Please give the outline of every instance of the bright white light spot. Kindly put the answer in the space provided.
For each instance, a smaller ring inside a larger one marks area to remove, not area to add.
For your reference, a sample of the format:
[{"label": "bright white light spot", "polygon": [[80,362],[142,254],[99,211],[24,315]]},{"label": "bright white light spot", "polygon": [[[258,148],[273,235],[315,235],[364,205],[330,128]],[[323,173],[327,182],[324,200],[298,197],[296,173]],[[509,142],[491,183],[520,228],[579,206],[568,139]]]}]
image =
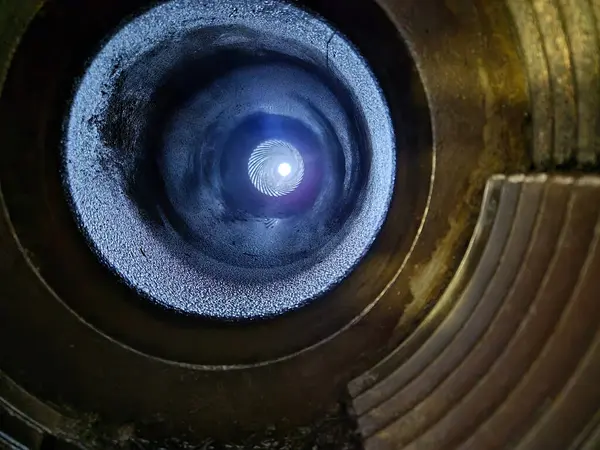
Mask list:
[{"label": "bright white light spot", "polygon": [[286,177],[291,174],[292,169],[289,163],[281,163],[278,167],[278,172],[281,176]]},{"label": "bright white light spot", "polygon": [[272,197],[280,197],[289,194],[299,187],[302,182],[304,175],[304,163],[301,155],[297,149],[289,143],[284,141],[274,139],[265,141],[256,147],[252,152],[248,161],[248,175],[255,188],[263,194]]}]

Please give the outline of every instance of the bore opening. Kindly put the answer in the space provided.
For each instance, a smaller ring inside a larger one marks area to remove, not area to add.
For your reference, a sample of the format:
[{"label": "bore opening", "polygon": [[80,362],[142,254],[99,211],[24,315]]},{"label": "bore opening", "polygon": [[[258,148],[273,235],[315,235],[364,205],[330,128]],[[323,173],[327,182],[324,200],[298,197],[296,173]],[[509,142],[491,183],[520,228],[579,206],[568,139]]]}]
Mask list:
[{"label": "bore opening", "polygon": [[232,1],[200,7],[194,2],[169,2],[133,20],[110,39],[88,69],[74,99],[68,126],[65,154],[65,182],[82,229],[103,261],[136,289],[159,303],[182,311],[223,318],[263,317],[291,310],[323,294],[341,281],[366,253],[383,222],[391,196],[395,170],[394,139],[387,106],[366,62],[345,38],[316,16],[282,3],[269,3],[269,8],[257,11],[247,2]]}]

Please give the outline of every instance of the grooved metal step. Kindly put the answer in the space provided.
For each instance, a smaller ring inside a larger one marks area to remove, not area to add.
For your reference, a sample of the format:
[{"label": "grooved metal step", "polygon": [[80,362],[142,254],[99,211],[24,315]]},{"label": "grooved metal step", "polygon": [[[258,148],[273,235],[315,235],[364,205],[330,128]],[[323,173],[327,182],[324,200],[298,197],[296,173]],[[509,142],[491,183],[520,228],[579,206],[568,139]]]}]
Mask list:
[{"label": "grooved metal step", "polygon": [[[451,308],[435,308],[421,326],[428,330],[436,324],[418,348],[409,352],[410,345],[402,344],[404,358],[395,358],[396,368],[384,371],[381,364],[351,384],[350,389],[360,430],[367,449],[428,449],[463,448],[476,450],[502,448],[543,449],[565,449],[579,438],[600,408],[600,309],[598,293],[600,289],[600,177],[571,177],[529,176],[495,177],[488,182],[481,217],[469,249],[483,248],[466,284],[460,270],[448,288],[454,297]],[[490,233],[482,233],[490,211],[496,211]],[[470,250],[465,258],[472,261],[473,255]],[[499,191],[499,205],[493,203]]]},{"label": "grooved metal step", "polygon": [[520,47],[523,61],[528,77],[532,117],[533,143],[533,159],[536,167],[593,166],[599,162],[600,142],[597,131],[600,124],[600,40],[598,25],[600,18],[600,3],[596,0],[506,0],[513,17],[516,38]]},{"label": "grooved metal step", "polygon": [[[472,276],[477,266],[494,225],[501,193],[504,181],[503,177],[497,177],[488,182],[484,195],[483,206],[470,243],[461,264],[449,286],[427,318],[415,332],[408,337],[403,343],[369,371],[349,383],[349,390],[352,397],[358,397],[355,405],[359,410],[368,409],[370,404],[377,404],[385,399],[385,393],[380,393],[369,390],[380,380],[385,379],[423,346],[434,333],[439,333],[440,324],[451,310],[464,308],[461,304],[457,304],[462,292]],[[428,343],[429,348],[433,347],[436,343]],[[396,385],[399,381],[389,381]]]}]

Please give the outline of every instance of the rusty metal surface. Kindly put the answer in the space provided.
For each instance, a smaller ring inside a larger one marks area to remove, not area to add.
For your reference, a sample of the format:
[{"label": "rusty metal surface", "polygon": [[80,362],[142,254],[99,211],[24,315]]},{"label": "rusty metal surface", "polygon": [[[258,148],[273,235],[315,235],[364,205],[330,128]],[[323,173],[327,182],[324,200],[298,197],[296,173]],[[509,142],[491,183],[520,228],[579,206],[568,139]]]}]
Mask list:
[{"label": "rusty metal surface", "polygon": [[387,377],[393,372],[423,345],[436,330],[449,312],[457,307],[456,302],[461,298],[460,294],[470,279],[485,248],[485,244],[488,240],[493,227],[503,183],[502,177],[489,182],[484,193],[484,200],[479,219],[468,248],[456,273],[443,295],[436,304],[434,309],[413,333],[381,361],[369,370],[349,383],[349,391],[351,396],[356,398],[353,405],[358,413],[369,408],[369,404],[377,403],[378,399],[386,399],[382,392],[375,393],[368,390],[380,380],[385,379],[392,383],[391,389],[395,388],[399,381],[397,377]]},{"label": "rusty metal surface", "polygon": [[[366,1],[301,1],[337,23],[365,51],[391,102],[396,127],[402,128],[409,114],[419,130],[399,143],[396,194],[383,232],[369,256],[345,282],[320,303],[276,321],[237,327],[171,317],[140,305],[139,299],[101,269],[81,240],[64,204],[55,166],[61,116],[74,79],[103,35],[147,1],[64,0],[41,12],[18,51],[0,102],[1,183],[0,258],[0,339],[17,343],[0,347],[0,369],[39,402],[38,406],[16,399],[26,413],[34,415],[51,402],[53,412],[84,440],[88,416],[95,433],[100,427],[121,444],[134,437],[160,440],[173,435],[201,443],[207,435],[228,437],[271,427],[305,424],[343,396],[347,381],[376,364],[349,385],[367,448],[452,448],[462,444],[481,449],[516,445],[515,435],[524,448],[552,448],[577,439],[592,443],[594,434],[580,435],[597,408],[597,350],[589,293],[594,279],[577,280],[580,268],[598,263],[585,261],[599,203],[594,182],[552,177],[493,177],[480,209],[483,188],[491,174],[525,172],[533,159],[535,168],[585,166],[597,160],[597,40],[594,18],[578,12],[600,11],[599,2],[582,0],[506,2],[491,0],[378,0],[383,12]],[[554,337],[570,307],[588,327],[564,329],[564,344]],[[528,149],[528,119],[533,115],[533,146]],[[556,47],[548,27],[561,23]],[[538,385],[538,371],[557,372]],[[569,342],[580,344],[576,352],[564,354]],[[577,285],[579,294],[582,304],[568,298]],[[565,432],[549,443],[558,423]],[[373,16],[384,31],[373,34]]]},{"label": "rusty metal surface", "polygon": [[600,145],[598,133],[600,102],[600,41],[596,22],[600,16],[600,3],[594,0],[506,0],[515,24],[515,35],[518,42],[528,76],[531,105],[533,143],[531,147],[536,168],[571,167],[592,167],[599,161]]},{"label": "rusty metal surface", "polygon": [[[460,333],[447,336],[447,347],[409,384],[399,382],[397,391],[392,396],[386,389],[396,376],[402,377],[404,366],[354,400],[360,429],[367,449],[433,449],[452,448],[487,449],[512,447],[526,449],[567,448],[591,422],[600,405],[600,398],[597,385],[599,359],[600,316],[597,306],[600,223],[600,177],[583,178],[531,176],[506,178],[505,186],[516,185],[520,187],[521,197],[502,195],[496,222],[508,222],[512,231],[493,278],[482,279],[487,288]],[[386,402],[365,409],[365,393],[376,397],[383,391]],[[503,203],[518,204],[514,217]],[[502,241],[494,241],[492,234],[487,243],[492,246],[503,246]],[[472,282],[477,283],[480,272],[474,271]],[[480,264],[488,264],[482,257]]]},{"label": "rusty metal surface", "polygon": [[[359,421],[364,433],[381,427],[382,423],[380,418],[396,415],[413,407],[421,401],[456,368],[472,348],[476,345],[500,306],[518,268],[526,247],[536,215],[541,189],[535,183],[533,189],[523,189],[520,202],[515,197],[521,189],[521,183],[507,182],[505,186],[505,195],[502,199],[502,204],[512,208],[518,204],[517,215],[513,223],[505,210],[500,210],[498,217],[502,219],[501,224],[512,226],[508,240],[501,240],[492,234],[488,241],[488,248],[501,252],[499,257],[491,267],[494,272],[492,280],[481,276],[481,272],[476,271],[471,278],[471,286],[480,286],[485,292],[467,288],[462,294],[461,301],[474,303],[477,307],[467,312],[455,310],[450,312],[446,320],[437,331],[438,340],[443,341],[447,346],[441,355],[434,355],[410,385],[404,385],[402,391],[395,386],[395,391],[387,392],[385,403],[378,405],[370,414]],[[460,317],[461,329],[452,337],[448,330],[457,320],[455,315]],[[398,380],[400,371],[405,371],[406,365],[402,365],[388,380]],[[489,263],[481,259],[479,267],[490,267]],[[384,391],[382,382],[376,390],[380,392]],[[354,403],[357,409],[361,399],[357,398]],[[479,301],[482,295],[486,302]]]},{"label": "rusty metal surface", "polygon": [[[464,325],[478,303],[479,298],[488,281],[492,277],[510,230],[510,220],[514,213],[516,204],[513,200],[518,196],[519,186],[512,186],[508,189],[504,188],[502,193],[500,205],[497,212],[494,224],[487,240],[488,244],[478,260],[478,265],[461,294],[454,308],[449,312],[444,321],[407,361],[374,388],[357,397],[354,402],[356,413],[361,414],[377,407],[373,414],[376,423],[367,423],[363,417],[358,421],[365,433],[370,434],[369,430],[378,428],[377,417],[388,417],[385,411],[385,406],[377,406],[383,403],[387,404],[396,402],[391,396],[402,388],[418,375],[443,352],[448,344]],[[495,183],[500,184],[500,180],[494,180],[490,188],[493,192]],[[452,294],[457,295],[457,291],[451,290]],[[506,197],[514,199],[508,202]],[[476,241],[473,246],[478,246]]]},{"label": "rusty metal surface", "polygon": [[[505,166],[495,172],[519,172],[528,166],[524,125],[528,108],[524,75],[510,34],[511,24],[504,5],[496,1],[390,1],[380,1],[381,6],[396,25],[409,45],[425,87],[432,119],[436,154],[434,182],[427,215],[418,240],[403,270],[393,280],[393,287],[382,294],[379,304],[394,312],[401,308],[402,313],[385,348],[381,351],[382,357],[392,351],[417,329],[417,325],[434,306],[456,270],[467,247],[469,236],[463,233],[475,224],[485,183],[498,164]],[[464,169],[470,172],[469,178],[460,183],[457,178]],[[481,151],[468,155],[473,146],[480,146]],[[450,187],[445,183],[451,179],[457,182]]]},{"label": "rusty metal surface", "polygon": [[[388,31],[369,42],[373,24],[361,8],[368,2],[301,2],[336,20],[367,53],[388,96],[404,99],[391,104],[396,126],[402,126],[407,104],[417,112],[420,128],[415,138],[399,144],[399,182],[388,221],[373,251],[357,271],[321,304],[274,322],[234,328],[177,319],[140,307],[137,298],[104,273],[79,239],[64,203],[54,167],[61,115],[74,80],[90,52],[109,29],[146,2],[134,0],[114,2],[64,0],[61,8],[43,10],[18,51],[0,102],[0,141],[2,145],[0,245],[0,329],[2,334],[1,365],[0,393],[7,409],[20,405],[15,414],[37,416],[41,432],[85,439],[89,412],[92,428],[106,427],[120,445],[137,435],[153,434],[157,441],[175,435],[198,441],[210,434],[225,436],[284,423],[303,424],[340,398],[349,379],[378,363],[348,385],[367,449],[517,448],[524,449],[599,448],[598,409],[600,402],[600,315],[597,305],[599,262],[597,217],[600,206],[598,179],[533,176],[492,178],[480,210],[481,193],[488,177],[495,172],[510,173],[535,168],[583,169],[598,172],[600,108],[600,3],[595,0],[380,0],[376,16]],[[11,18],[16,4],[35,11],[36,2],[0,2],[0,56],[3,72],[28,18]],[[37,446],[41,435],[24,436]]]}]

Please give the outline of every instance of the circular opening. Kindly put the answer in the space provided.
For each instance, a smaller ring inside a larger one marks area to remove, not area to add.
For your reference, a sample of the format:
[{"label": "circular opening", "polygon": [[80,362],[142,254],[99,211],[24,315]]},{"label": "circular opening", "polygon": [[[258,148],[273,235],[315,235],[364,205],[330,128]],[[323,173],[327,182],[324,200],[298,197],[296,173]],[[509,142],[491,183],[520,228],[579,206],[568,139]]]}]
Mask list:
[{"label": "circular opening", "polygon": [[248,164],[248,174],[255,188],[264,194],[273,197],[278,197],[286,195],[297,189],[303,179],[304,173],[304,164],[303,159],[299,151],[292,145],[286,142],[279,140],[268,140],[257,146],[250,156]]},{"label": "circular opening", "polygon": [[136,290],[158,303],[183,312],[222,319],[243,319],[273,316],[299,307],[336,286],[358,263],[373,242],[385,218],[394,185],[395,155],[393,129],[385,100],[367,64],[347,39],[318,17],[284,3],[228,0],[214,5],[182,0],[163,4],[132,20],[110,39],[89,66],[77,90],[69,116],[64,149],[64,182],[80,225],[99,257]]}]

